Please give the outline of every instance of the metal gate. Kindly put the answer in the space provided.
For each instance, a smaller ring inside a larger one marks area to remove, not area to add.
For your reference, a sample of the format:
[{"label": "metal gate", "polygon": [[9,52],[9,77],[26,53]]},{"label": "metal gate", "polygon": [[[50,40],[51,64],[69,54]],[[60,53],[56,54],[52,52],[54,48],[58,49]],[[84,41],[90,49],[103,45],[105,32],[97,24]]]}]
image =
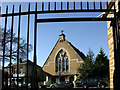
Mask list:
[{"label": "metal gate", "polygon": [[[29,42],[29,28],[30,28],[29,24],[30,20],[30,16],[31,14],[35,15],[34,30],[34,67],[35,67],[37,63],[36,58],[36,51],[37,33],[37,24],[39,23],[56,22],[63,22],[82,21],[109,21],[113,22],[110,24],[113,25],[113,29],[114,45],[114,49],[115,71],[116,75],[114,79],[114,88],[119,87],[120,89],[119,83],[120,85],[120,82],[117,80],[120,80],[120,76],[117,75],[120,75],[120,44],[119,39],[120,41],[119,34],[119,30],[118,19],[120,19],[120,11],[116,12],[115,6],[115,2],[106,2],[106,8],[103,8],[102,6],[103,2],[99,2],[100,8],[96,8],[96,2],[92,2],[93,4],[93,9],[90,8],[89,2],[86,3],[87,9],[83,9],[83,2],[77,2],[80,4],[80,8],[78,9],[76,9],[76,2],[72,2],[74,3],[73,8],[73,10],[70,10],[69,7],[69,2],[67,2],[67,10],[63,10],[63,2],[59,2],[61,3],[61,10],[57,10],[56,7],[56,2],[54,2],[54,10],[51,10],[50,6],[51,4],[51,2],[48,3],[48,9],[46,12],[44,9],[44,2],[42,2],[42,11],[38,11],[37,8],[37,4],[36,2],[35,11],[30,11],[30,3],[27,12],[21,12],[21,4],[19,7],[19,12],[17,13],[14,12],[14,4],[13,7],[12,13],[8,13],[8,5],[6,8],[6,14],[2,14],[1,17],[1,18],[5,18],[4,29],[4,35],[3,48],[3,52],[2,75],[2,89],[6,88],[5,87],[4,85],[4,81],[5,75],[4,77],[4,72],[5,66],[4,68],[5,60],[5,49],[6,33],[7,21],[8,17],[10,17],[12,18],[11,31],[10,51],[10,64],[12,59],[11,57],[12,55],[12,46],[13,40],[12,42],[13,35],[13,31],[14,19],[15,16],[19,16],[18,29],[18,36],[17,53],[17,80],[19,77],[19,71],[18,73],[19,65],[19,49],[20,35],[21,27],[20,29],[21,21],[21,16],[24,15],[28,15],[28,21],[25,22],[28,22],[27,31],[27,57],[27,68],[28,66],[28,52],[29,46],[28,48]],[[37,18],[37,15],[43,14],[60,13],[73,13],[75,12],[82,12],[86,13],[87,12],[105,12],[105,13],[102,18],[92,17],[93,18],[88,17],[84,18],[61,18],[41,19]],[[109,18],[108,19],[107,14],[111,13],[115,15],[114,16],[113,18]],[[27,88],[28,86],[28,67],[27,69]],[[34,82],[33,84],[33,88],[35,88],[36,84]],[[10,65],[10,76],[11,76],[11,63]],[[11,77],[8,77],[10,78],[10,88],[11,86]],[[119,11],[120,9],[120,0],[119,2]],[[17,89],[19,89],[18,86],[18,80],[17,83]],[[37,72],[34,76],[35,78],[36,76]],[[114,8],[111,7],[114,6]]]}]

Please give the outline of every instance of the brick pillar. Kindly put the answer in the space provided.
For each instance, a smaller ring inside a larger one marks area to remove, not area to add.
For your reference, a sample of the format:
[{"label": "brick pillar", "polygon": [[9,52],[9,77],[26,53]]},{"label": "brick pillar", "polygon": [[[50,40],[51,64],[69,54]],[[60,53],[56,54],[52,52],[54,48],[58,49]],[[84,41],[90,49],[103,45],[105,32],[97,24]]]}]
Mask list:
[{"label": "brick pillar", "polygon": [[[113,90],[114,86],[113,88],[113,80],[114,68],[115,70],[114,65],[114,47],[113,34],[113,29],[110,25],[111,21],[107,21],[107,26],[108,34],[108,38],[109,52],[109,65],[110,79],[110,86],[111,90]],[[116,8],[115,6],[117,13],[118,11],[118,0],[117,0],[115,4]],[[110,14],[109,13],[107,17],[112,17],[115,15]],[[113,6],[112,8],[114,8]]]},{"label": "brick pillar", "polygon": [[107,22],[108,35],[108,39],[109,51],[109,65],[110,79],[110,88],[113,88],[113,80],[114,66],[114,48],[113,35],[112,27],[110,27],[110,22]]}]

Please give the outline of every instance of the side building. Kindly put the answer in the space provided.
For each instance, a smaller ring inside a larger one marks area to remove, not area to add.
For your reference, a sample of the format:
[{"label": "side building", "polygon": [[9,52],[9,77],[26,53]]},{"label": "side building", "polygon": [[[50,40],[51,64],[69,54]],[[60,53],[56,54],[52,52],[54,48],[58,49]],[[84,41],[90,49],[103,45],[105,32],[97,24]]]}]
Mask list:
[{"label": "side building", "polygon": [[69,42],[65,39],[65,35],[62,33],[63,34],[59,35],[59,38],[57,42],[47,59],[43,66],[43,70],[51,75],[46,76],[46,80],[45,83],[48,87],[51,83],[54,83],[64,81],[74,82],[76,79],[76,75],[78,75],[78,71],[77,70],[80,66],[80,64],[84,62],[85,56],[82,52],[81,52]]},{"label": "side building", "polygon": [[[38,82],[43,83],[41,82],[45,81],[46,77],[45,79],[45,72],[43,72],[42,67],[41,67],[37,65],[35,70],[34,65],[34,63],[32,61],[28,60],[28,83],[32,83],[32,81],[35,71],[37,71],[37,77],[36,77],[38,81]],[[18,70],[19,74],[19,79],[18,80],[19,84],[26,84],[27,80],[27,60],[22,61],[21,59],[19,62],[19,72]],[[11,68],[12,66],[11,70],[12,74],[11,72],[12,75],[10,76],[10,71],[9,64],[6,68],[5,66],[5,71],[8,72],[8,86],[10,83],[10,78],[11,76],[12,82],[18,83],[17,82],[17,63],[13,63],[15,64],[11,64]]]}]

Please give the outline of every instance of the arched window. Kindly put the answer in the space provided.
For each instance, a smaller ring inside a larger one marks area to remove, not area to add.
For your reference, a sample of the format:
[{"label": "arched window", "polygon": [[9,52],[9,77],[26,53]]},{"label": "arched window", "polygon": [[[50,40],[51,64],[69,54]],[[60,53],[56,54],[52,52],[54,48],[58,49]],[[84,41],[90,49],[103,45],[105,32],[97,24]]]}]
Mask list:
[{"label": "arched window", "polygon": [[63,56],[64,52],[63,49],[62,51],[61,49],[60,54],[62,54]]},{"label": "arched window", "polygon": [[57,56],[57,59],[61,58],[60,57],[59,53]]},{"label": "arched window", "polygon": [[67,54],[65,52],[64,57],[67,58],[68,58]]},{"label": "arched window", "polygon": [[61,58],[59,61],[59,71],[61,71]]},{"label": "arched window", "polygon": [[63,59],[62,65],[63,63],[62,70],[65,71],[65,60]]},{"label": "arched window", "polygon": [[56,60],[56,72],[58,72],[58,60]]},{"label": "arched window", "polygon": [[69,60],[67,58],[66,63],[66,71],[69,71]]},{"label": "arched window", "polygon": [[64,71],[62,72],[67,71],[69,71],[69,61],[67,53],[63,50],[60,50],[57,55],[56,58],[55,64],[56,62],[55,66],[56,64],[55,68],[56,67],[55,71],[57,72],[60,71],[58,72]]}]

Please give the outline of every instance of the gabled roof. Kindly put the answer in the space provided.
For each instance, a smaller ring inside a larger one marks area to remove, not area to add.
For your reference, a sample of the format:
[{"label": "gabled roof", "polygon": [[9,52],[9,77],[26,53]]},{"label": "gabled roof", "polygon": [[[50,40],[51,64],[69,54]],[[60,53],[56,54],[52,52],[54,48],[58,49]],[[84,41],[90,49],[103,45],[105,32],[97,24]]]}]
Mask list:
[{"label": "gabled roof", "polygon": [[46,63],[49,57],[52,53],[57,44],[59,40],[60,39],[58,39],[54,47],[49,55],[47,59],[43,65],[43,68]]},{"label": "gabled roof", "polygon": [[[22,64],[27,64],[27,60],[22,60],[21,64],[20,62],[19,65]],[[28,60],[28,64],[32,64],[34,63],[30,60]],[[16,65],[18,64],[16,63],[15,63],[10,66]],[[7,67],[6,65],[6,69],[8,67],[9,69],[10,63]],[[37,67],[41,68],[41,66],[37,65]]]},{"label": "gabled roof", "polygon": [[73,48],[82,59],[84,60],[86,56],[81,52],[74,46],[70,43],[72,42],[68,42]]},{"label": "gabled roof", "polygon": [[[23,60],[22,63],[26,63],[27,65],[27,60]],[[31,60],[28,60],[28,63],[34,64],[33,63]],[[41,68],[41,66],[38,65],[36,66]]]},{"label": "gabled roof", "polygon": [[[66,40],[64,41],[66,41],[70,44],[72,48],[76,51],[79,56],[84,60],[86,56],[81,52],[74,46],[69,42]],[[59,41],[59,38],[58,40],[51,52],[48,57],[43,66],[43,68],[46,63],[49,57],[52,53],[54,49]]]},{"label": "gabled roof", "polygon": [[82,59],[84,60],[86,56],[82,53],[84,52],[80,52],[76,47],[71,44],[71,42],[68,42],[73,48]]}]

